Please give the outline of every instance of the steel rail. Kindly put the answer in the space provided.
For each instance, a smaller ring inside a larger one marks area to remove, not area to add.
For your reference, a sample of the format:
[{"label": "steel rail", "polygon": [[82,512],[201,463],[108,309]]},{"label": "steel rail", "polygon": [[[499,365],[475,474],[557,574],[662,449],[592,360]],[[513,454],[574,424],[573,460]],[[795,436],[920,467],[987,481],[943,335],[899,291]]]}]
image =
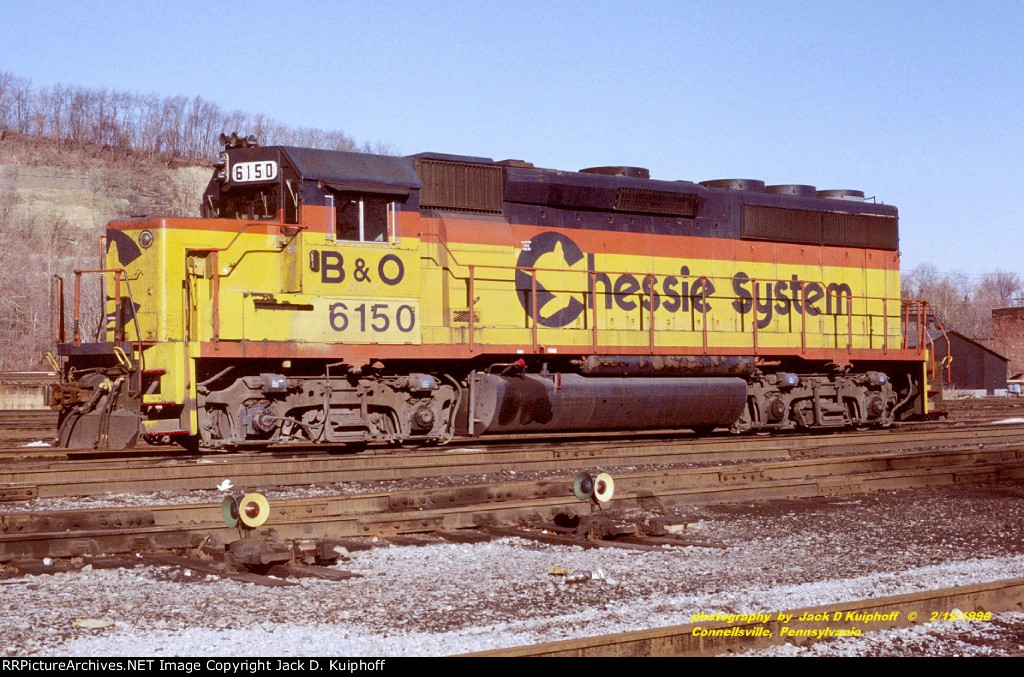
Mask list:
[{"label": "steel rail", "polygon": [[449,448],[427,452],[401,452],[396,454],[304,457],[242,454],[180,459],[159,458],[121,459],[113,464],[108,460],[66,460],[62,454],[52,465],[44,462],[40,448],[32,448],[22,463],[8,463],[0,472],[0,501],[131,492],[136,493],[212,489],[227,477],[237,486],[267,488],[321,484],[492,474],[513,469],[518,473],[584,470],[615,467],[763,461],[839,456],[879,449],[945,449],[954,451],[963,446],[1019,444],[1021,437],[1020,427],[988,428],[980,430],[895,432],[885,435],[851,435],[832,437],[727,438],[723,440],[646,440],[629,442],[587,442],[537,445],[526,448]]},{"label": "steel rail", "polygon": [[[799,498],[927,486],[945,486],[1024,477],[1024,452],[1004,452],[1001,458],[981,459],[977,451],[953,456],[934,453],[913,455],[897,460],[890,454],[883,458],[837,459],[830,465],[802,460],[758,466],[625,474],[616,478],[617,490],[612,508],[651,508],[652,501],[669,506]],[[266,526],[280,538],[293,540],[358,536],[384,536],[458,529],[498,523],[544,522],[560,514],[579,515],[603,512],[601,507],[574,498],[571,478],[497,483],[355,495],[276,501],[271,506],[271,518]],[[219,503],[141,508],[0,514],[0,561],[24,558],[79,556],[191,547],[209,537],[224,545],[244,537],[243,531],[223,525]],[[837,476],[844,466],[853,472]],[[935,467],[944,460],[954,462]]]}]

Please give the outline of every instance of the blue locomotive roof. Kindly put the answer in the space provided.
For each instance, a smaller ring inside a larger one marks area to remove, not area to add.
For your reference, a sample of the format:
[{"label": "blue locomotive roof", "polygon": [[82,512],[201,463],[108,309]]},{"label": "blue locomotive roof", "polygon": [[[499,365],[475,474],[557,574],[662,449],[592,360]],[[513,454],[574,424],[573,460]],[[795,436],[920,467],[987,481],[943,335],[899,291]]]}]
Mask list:
[{"label": "blue locomotive roof", "polygon": [[280,151],[289,159],[292,166],[304,180],[322,181],[340,189],[371,184],[408,189],[418,189],[423,185],[414,169],[413,161],[409,158],[361,153],[323,150],[293,147],[280,147]]}]

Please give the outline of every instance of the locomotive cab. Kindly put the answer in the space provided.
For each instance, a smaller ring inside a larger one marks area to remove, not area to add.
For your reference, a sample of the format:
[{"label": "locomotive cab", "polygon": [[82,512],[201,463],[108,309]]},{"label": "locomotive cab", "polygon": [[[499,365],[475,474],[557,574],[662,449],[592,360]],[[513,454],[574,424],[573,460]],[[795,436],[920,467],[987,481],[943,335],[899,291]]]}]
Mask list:
[{"label": "locomotive cab", "polygon": [[[291,441],[360,442],[367,440],[450,439],[459,387],[439,375],[421,374],[422,367],[360,378],[361,367],[373,362],[369,345],[417,345],[421,339],[419,253],[416,242],[404,243],[399,233],[400,209],[421,184],[410,163],[402,158],[279,147],[261,148],[248,139],[227,144],[203,198],[202,219],[135,220],[112,223],[108,229],[108,270],[136,290],[131,302],[120,292],[108,295],[108,316],[132,320],[105,327],[100,342],[82,343],[81,337],[60,347],[67,359],[67,383],[55,388],[50,402],[63,411],[59,436],[63,446],[131,446],[139,433],[154,441],[170,437],[192,446],[237,446]],[[114,373],[122,380],[115,397],[105,390]],[[122,432],[111,437],[106,431],[112,419]]]}]

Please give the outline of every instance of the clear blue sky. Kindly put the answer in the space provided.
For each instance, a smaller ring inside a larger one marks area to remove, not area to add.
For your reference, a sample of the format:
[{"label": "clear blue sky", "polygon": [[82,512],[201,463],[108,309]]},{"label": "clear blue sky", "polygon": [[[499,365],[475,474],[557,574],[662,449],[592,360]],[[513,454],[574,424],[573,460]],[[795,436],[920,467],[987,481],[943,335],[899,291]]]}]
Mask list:
[{"label": "clear blue sky", "polygon": [[941,270],[980,274],[1000,268],[1024,274],[1024,225],[1019,204],[1024,186],[1024,1],[837,2],[571,2],[527,0],[516,2],[286,2],[168,2],[0,0],[0,68],[42,87],[60,83],[161,95],[199,95],[228,109],[265,114],[289,125],[342,130],[359,141],[389,142],[404,154],[431,151],[520,159],[564,170],[612,163],[645,166],[659,179],[757,178],[770,183],[807,183],[823,188],[857,188],[901,209],[903,267],[929,262]]}]

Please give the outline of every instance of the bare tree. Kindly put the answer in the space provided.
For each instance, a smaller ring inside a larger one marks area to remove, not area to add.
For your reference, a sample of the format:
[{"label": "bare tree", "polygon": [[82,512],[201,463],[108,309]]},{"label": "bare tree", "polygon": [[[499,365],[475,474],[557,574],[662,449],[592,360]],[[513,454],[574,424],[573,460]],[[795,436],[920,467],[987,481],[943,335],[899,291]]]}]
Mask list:
[{"label": "bare tree", "polygon": [[903,296],[922,298],[929,301],[939,321],[946,327],[973,339],[986,343],[992,339],[992,326],[991,315],[993,309],[1010,305],[1017,301],[1024,290],[1024,284],[1018,274],[1000,270],[980,277],[976,283],[971,277],[959,272],[942,273],[932,264],[922,264],[903,275]]},{"label": "bare tree", "polygon": [[990,304],[993,308],[1011,306],[1024,290],[1024,284],[1018,274],[1001,270],[998,270],[983,277],[977,288],[979,301]]},{"label": "bare tree", "polygon": [[[72,227],[63,217],[44,218],[17,196],[12,182],[0,191],[0,306],[0,370],[45,367],[43,355],[53,349],[55,343],[52,322],[52,283],[54,275],[60,275],[71,284],[74,270],[95,268],[96,249],[86,246],[87,232]],[[98,294],[98,280],[88,280],[86,294]],[[95,326],[98,316],[84,316],[85,326]],[[72,290],[69,285],[65,295],[70,296]]]},{"label": "bare tree", "polygon": [[217,140],[219,133],[235,131],[256,136],[265,144],[295,145],[336,150],[386,151],[393,154],[395,149],[385,144],[365,144],[359,147],[351,137],[341,131],[287,126],[261,115],[239,111],[225,112],[216,104],[201,97],[172,96],[161,99],[155,96],[61,85],[34,90],[30,81],[0,70],[0,129],[55,139],[63,142],[90,143],[106,148],[132,148],[150,155],[167,154],[193,160],[214,157],[218,151]]}]

